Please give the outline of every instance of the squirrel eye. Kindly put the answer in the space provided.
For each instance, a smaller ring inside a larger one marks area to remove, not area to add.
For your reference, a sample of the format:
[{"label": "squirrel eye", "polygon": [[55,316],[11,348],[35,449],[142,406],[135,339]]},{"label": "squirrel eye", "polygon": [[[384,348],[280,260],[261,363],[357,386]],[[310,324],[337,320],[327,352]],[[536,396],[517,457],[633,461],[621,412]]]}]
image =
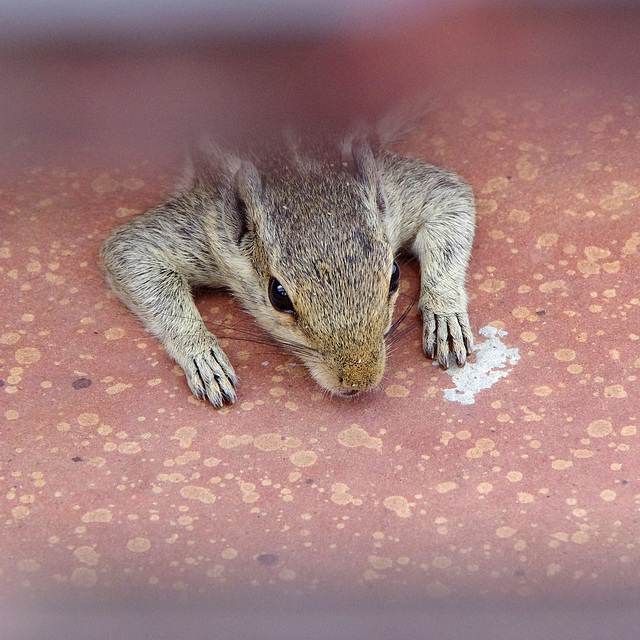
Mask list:
[{"label": "squirrel eye", "polygon": [[400,271],[399,267],[395,261],[393,264],[391,277],[390,281],[389,292],[389,296],[393,295],[397,291],[399,284],[400,275]]},{"label": "squirrel eye", "polygon": [[274,308],[279,312],[293,314],[294,312],[294,307],[286,291],[279,281],[275,278],[271,276],[269,284],[269,299]]}]

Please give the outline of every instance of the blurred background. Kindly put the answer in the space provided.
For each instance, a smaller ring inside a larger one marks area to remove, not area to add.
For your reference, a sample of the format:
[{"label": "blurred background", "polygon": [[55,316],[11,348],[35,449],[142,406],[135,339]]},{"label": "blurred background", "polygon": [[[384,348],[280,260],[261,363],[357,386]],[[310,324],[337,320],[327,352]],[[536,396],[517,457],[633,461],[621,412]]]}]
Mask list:
[{"label": "blurred background", "polygon": [[637,83],[640,21],[635,2],[508,2],[388,0],[215,1],[93,0],[51,0],[47,2],[4,0],[0,4],[0,154],[11,163],[24,154],[63,158],[77,155],[162,161],[184,153],[185,141],[207,130],[217,139],[266,136],[284,123],[315,130],[343,128],[356,120],[375,118],[401,101],[427,97],[436,101],[449,91],[494,85],[514,90],[518,84],[536,82],[543,88],[598,73],[604,83]]}]

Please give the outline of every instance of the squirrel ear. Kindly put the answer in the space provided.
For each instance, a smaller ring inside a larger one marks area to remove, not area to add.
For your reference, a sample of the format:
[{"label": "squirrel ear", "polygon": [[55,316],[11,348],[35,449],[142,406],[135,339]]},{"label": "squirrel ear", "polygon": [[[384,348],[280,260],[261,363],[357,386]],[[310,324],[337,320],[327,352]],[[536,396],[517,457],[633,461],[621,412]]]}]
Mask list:
[{"label": "squirrel ear", "polygon": [[176,187],[176,195],[190,191],[204,189],[213,182],[218,182],[218,175],[225,166],[226,159],[222,148],[218,146],[209,138],[202,138],[198,143],[190,146],[186,165],[181,178]]},{"label": "squirrel ear", "polygon": [[262,185],[259,173],[254,165],[247,161],[243,161],[235,175],[233,189],[234,201],[232,205],[232,214],[228,220],[234,242],[239,243],[247,232],[253,230],[253,223],[251,213],[261,206],[262,196]]},{"label": "squirrel ear", "polygon": [[377,182],[378,175],[376,161],[371,147],[366,139],[354,139],[352,146],[352,155],[355,168],[356,177],[360,180],[362,184],[373,192],[375,191]]}]

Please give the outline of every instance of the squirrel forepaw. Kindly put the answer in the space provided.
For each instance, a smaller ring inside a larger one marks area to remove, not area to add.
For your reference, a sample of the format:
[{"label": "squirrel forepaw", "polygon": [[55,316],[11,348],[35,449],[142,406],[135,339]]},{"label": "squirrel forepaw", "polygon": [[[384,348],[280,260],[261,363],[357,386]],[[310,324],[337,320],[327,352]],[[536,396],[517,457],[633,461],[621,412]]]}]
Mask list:
[{"label": "squirrel forepaw", "polygon": [[442,314],[427,310],[423,310],[423,348],[427,357],[437,360],[441,367],[447,369],[450,365],[450,356],[453,355],[458,366],[463,366],[466,362],[466,357],[473,351],[473,337],[467,313]]},{"label": "squirrel forepaw", "polygon": [[190,354],[183,359],[178,360],[186,375],[188,385],[197,399],[207,399],[214,407],[219,408],[225,404],[233,404],[236,399],[235,389],[237,378],[233,368],[224,352],[219,345],[217,339],[211,334],[209,343],[205,349],[195,354]]}]

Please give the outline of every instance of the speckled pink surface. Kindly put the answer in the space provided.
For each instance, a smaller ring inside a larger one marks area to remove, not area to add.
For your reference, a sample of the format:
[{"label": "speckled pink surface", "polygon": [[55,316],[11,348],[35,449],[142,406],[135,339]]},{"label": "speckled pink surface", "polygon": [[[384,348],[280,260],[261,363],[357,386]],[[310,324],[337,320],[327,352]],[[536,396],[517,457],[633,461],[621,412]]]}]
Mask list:
[{"label": "speckled pink surface", "polygon": [[[218,411],[190,396],[182,373],[108,289],[95,262],[101,242],[120,223],[160,201],[172,186],[172,172],[142,164],[26,164],[1,186],[0,454],[1,518],[0,592],[13,599],[81,594],[86,601],[134,596],[151,600],[176,593],[185,598],[239,595],[417,599],[442,603],[458,599],[507,597],[518,603],[544,598],[627,597],[640,585],[639,524],[640,224],[640,90],[637,84],[614,89],[594,80],[517,90],[455,92],[406,140],[404,151],[461,172],[473,185],[478,203],[478,231],[469,273],[470,313],[474,330],[489,326],[507,332],[500,340],[521,357],[492,387],[477,393],[471,405],[448,401],[443,392],[456,386],[451,377],[423,357],[418,314],[411,312],[402,338],[394,343],[381,389],[356,399],[328,398],[287,353],[238,339],[253,322],[226,294],[211,292],[198,297],[200,309],[234,363],[240,379],[237,404]],[[404,265],[400,311],[417,294],[416,266]]]}]

